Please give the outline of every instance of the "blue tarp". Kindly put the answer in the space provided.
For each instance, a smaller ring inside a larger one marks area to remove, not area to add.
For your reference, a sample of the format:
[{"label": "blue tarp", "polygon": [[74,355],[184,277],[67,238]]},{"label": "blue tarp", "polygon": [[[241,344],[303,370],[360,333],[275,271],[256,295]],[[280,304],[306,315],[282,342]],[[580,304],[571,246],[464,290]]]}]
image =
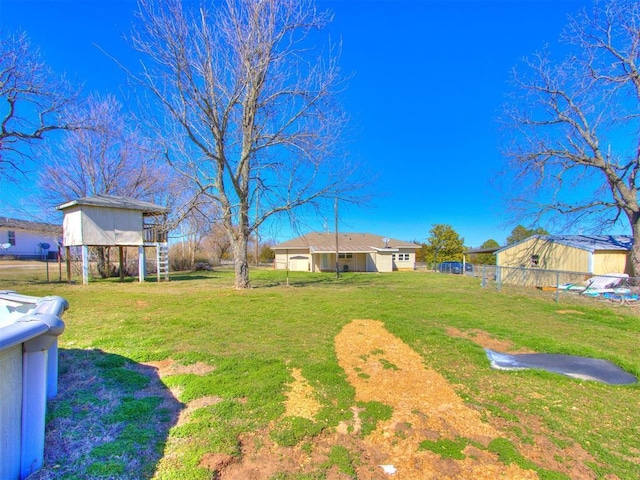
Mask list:
[{"label": "blue tarp", "polygon": [[562,354],[507,354],[485,349],[487,356],[491,363],[492,368],[505,370],[540,369],[569,376],[575,378],[586,380],[592,380],[613,385],[625,385],[637,383],[637,378],[616,365],[606,360]]}]

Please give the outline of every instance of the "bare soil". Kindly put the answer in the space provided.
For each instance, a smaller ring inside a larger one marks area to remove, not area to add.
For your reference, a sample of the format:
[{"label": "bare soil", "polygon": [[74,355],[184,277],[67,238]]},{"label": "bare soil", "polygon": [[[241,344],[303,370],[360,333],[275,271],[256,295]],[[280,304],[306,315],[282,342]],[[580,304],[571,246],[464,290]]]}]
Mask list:
[{"label": "bare soil", "polygon": [[[422,357],[385,329],[382,322],[371,320],[356,320],[345,326],[335,339],[335,348],[339,362],[356,391],[356,402],[376,401],[392,406],[392,419],[380,423],[374,432],[364,437],[360,434],[359,410],[354,404],[352,420],[314,438],[312,447],[282,447],[272,443],[267,430],[250,433],[241,438],[242,454],[239,458],[214,454],[206,456],[200,464],[218,472],[216,478],[223,480],[267,480],[277,473],[301,474],[314,472],[327,459],[332,447],[339,445],[346,447],[358,461],[354,462],[358,479],[369,480],[388,479],[537,479],[536,471],[522,469],[514,464],[506,465],[485,448],[492,439],[503,437],[510,424],[502,419],[491,419],[491,424],[483,421],[478,411],[466,405],[446,379],[435,371],[425,366]],[[533,445],[519,445],[520,454],[542,467],[562,472],[574,480],[595,478],[586,464],[594,459],[577,445],[561,450],[542,434],[536,435]],[[292,369],[293,382],[288,397],[285,414],[313,418],[319,407],[311,386],[297,369]],[[463,451],[465,458],[457,461],[420,448],[421,441],[464,438],[472,441]],[[449,335],[469,338],[487,348],[503,351],[513,351],[510,343],[494,339],[480,330],[466,332],[450,328]],[[536,418],[524,416],[518,420],[535,432],[543,431]],[[325,473],[328,480],[352,478],[334,466]]]},{"label": "bare soil", "polygon": [[[589,465],[597,462],[577,444],[569,442],[567,447],[561,448],[550,440],[547,429],[534,413],[518,412],[518,427],[530,432],[533,440],[523,445],[512,433],[514,426],[509,420],[477,410],[465,403],[458,393],[464,387],[451,384],[440,374],[425,364],[423,357],[385,329],[383,323],[375,320],[355,320],[344,327],[334,340],[337,358],[355,392],[355,402],[379,402],[391,407],[393,414],[389,420],[379,422],[376,429],[366,436],[362,432],[361,409],[354,403],[350,409],[352,415],[350,419],[295,447],[282,447],[272,442],[269,428],[244,434],[240,437],[241,455],[233,456],[212,452],[203,456],[199,465],[211,470],[211,477],[220,480],[267,480],[279,474],[318,474],[326,463],[334,446],[344,446],[350,453],[359,480],[406,479],[538,479],[536,472],[523,469],[514,464],[506,465],[486,448],[494,438],[508,438],[525,458],[546,469],[561,472],[574,480],[597,478]],[[137,392],[137,396],[164,396],[172,425],[188,423],[194,411],[221,401],[217,396],[199,398],[185,405],[175,401],[180,391],[167,391],[160,382],[161,377],[179,374],[205,375],[215,368],[203,363],[184,365],[168,360],[137,365],[133,367],[154,379],[146,389]],[[92,429],[94,424],[99,426],[100,408],[96,410],[79,425],[67,424],[64,418],[58,420],[59,428],[48,429],[47,444],[60,446],[48,451],[46,461],[50,468],[35,475],[33,479],[66,478],[68,461],[91,449],[92,436],[69,436],[62,433],[80,429]],[[314,388],[298,368],[292,368],[284,416],[315,419],[321,408]],[[508,342],[493,338],[484,331],[449,328],[447,332],[450,336],[468,339],[484,347],[504,352],[521,352]],[[468,445],[463,449],[464,458],[457,461],[419,447],[424,440],[444,440],[467,439]],[[86,383],[94,383],[95,377],[88,355],[82,364],[73,364],[65,376],[69,393]],[[329,480],[353,479],[334,465],[323,474]],[[119,399],[110,400],[106,388],[95,394],[108,406]],[[159,462],[169,464],[181,462],[169,450]],[[102,443],[109,432],[102,432],[98,438]]]}]

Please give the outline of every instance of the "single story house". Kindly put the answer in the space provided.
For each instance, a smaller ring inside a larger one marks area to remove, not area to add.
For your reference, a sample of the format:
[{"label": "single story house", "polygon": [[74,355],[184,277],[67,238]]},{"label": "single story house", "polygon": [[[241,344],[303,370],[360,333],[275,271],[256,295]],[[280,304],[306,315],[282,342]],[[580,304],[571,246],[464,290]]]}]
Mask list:
[{"label": "single story house", "polygon": [[[500,249],[496,253],[496,263],[498,267],[507,267],[503,276],[503,281],[507,280],[509,268],[520,268],[548,270],[566,272],[579,272],[593,275],[616,274],[631,274],[630,252],[632,247],[632,237],[617,235],[535,235],[517,243]],[[544,279],[548,284],[550,279]]]},{"label": "single story house", "polygon": [[323,233],[313,232],[271,247],[275,252],[275,260],[274,265],[276,269],[295,271],[336,271],[336,250],[338,254],[338,270],[343,271],[370,272],[389,272],[397,270],[414,270],[416,251],[421,247],[417,244],[366,233],[339,233],[336,240],[336,233]]},{"label": "single story house", "polygon": [[3,217],[0,217],[0,257],[37,258],[47,258],[47,256],[57,255],[62,239],[62,226],[46,223]]}]

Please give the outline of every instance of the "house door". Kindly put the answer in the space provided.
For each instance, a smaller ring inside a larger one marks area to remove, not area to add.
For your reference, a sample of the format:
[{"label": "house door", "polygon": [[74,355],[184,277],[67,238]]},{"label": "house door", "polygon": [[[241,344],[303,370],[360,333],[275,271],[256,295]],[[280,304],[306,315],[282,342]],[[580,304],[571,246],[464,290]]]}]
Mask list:
[{"label": "house door", "polygon": [[322,255],[321,253],[321,270],[329,270],[330,266],[329,265],[329,256],[327,253],[323,253]]}]

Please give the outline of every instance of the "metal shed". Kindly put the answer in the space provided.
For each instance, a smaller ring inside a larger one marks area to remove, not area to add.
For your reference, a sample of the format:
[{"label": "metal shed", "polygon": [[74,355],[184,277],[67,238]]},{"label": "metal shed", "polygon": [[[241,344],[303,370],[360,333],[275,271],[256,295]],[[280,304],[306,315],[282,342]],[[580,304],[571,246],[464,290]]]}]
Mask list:
[{"label": "metal shed", "polygon": [[69,248],[73,246],[82,246],[82,261],[83,283],[87,285],[89,277],[89,262],[88,247],[119,247],[120,271],[123,277],[123,248],[137,246],[139,254],[139,280],[144,282],[146,256],[144,247],[155,247],[158,277],[158,282],[162,279],[168,280],[168,264],[167,221],[168,209],[152,203],[122,196],[99,195],[77,199],[56,207],[64,213],[63,228],[63,242],[67,255],[67,277],[71,277]]},{"label": "metal shed", "polygon": [[632,237],[623,235],[535,235],[515,244],[502,248],[496,252],[498,267],[514,267],[535,268],[564,271],[585,272],[597,275],[615,273],[630,273],[629,253],[632,246]]}]

